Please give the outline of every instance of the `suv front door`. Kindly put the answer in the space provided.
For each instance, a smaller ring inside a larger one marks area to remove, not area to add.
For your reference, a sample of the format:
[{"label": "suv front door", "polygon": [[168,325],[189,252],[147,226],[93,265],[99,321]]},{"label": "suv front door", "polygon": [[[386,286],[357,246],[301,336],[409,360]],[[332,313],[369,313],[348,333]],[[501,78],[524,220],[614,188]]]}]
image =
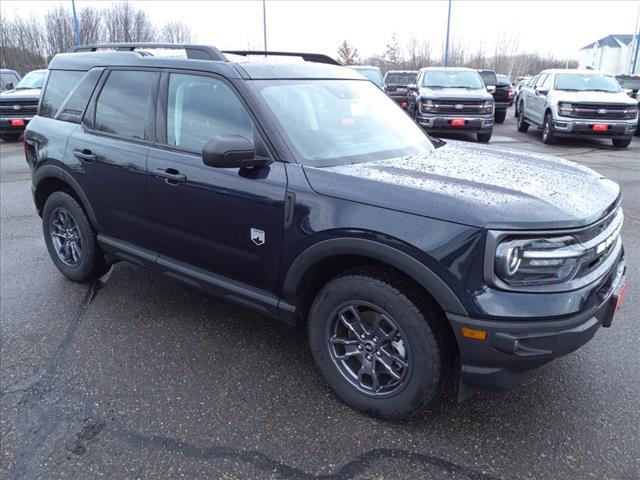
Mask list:
[{"label": "suv front door", "polygon": [[223,169],[204,165],[202,158],[202,148],[209,138],[215,135],[243,135],[253,143],[257,154],[269,156],[254,120],[232,86],[221,78],[213,75],[171,71],[163,73],[159,93],[156,143],[150,150],[148,160],[148,191],[149,211],[155,250],[161,254],[160,262],[170,262],[173,267],[201,269],[276,294],[283,232],[284,206],[287,182],[285,164],[277,161],[265,167]]}]

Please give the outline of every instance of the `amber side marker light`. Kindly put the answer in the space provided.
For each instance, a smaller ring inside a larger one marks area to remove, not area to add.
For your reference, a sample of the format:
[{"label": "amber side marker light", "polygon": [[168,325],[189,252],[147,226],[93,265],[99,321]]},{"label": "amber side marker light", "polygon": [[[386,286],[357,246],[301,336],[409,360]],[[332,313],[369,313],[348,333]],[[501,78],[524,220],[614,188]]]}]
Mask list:
[{"label": "amber side marker light", "polygon": [[487,332],[485,330],[475,329],[467,327],[462,327],[461,329],[462,335],[466,338],[477,340],[486,340],[487,336]]}]

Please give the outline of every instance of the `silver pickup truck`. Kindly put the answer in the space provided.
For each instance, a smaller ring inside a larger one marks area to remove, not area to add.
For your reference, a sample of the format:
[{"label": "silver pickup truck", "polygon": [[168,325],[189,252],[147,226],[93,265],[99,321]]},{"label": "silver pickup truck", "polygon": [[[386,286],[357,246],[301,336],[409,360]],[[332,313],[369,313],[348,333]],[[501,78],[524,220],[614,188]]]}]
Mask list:
[{"label": "silver pickup truck", "polygon": [[638,103],[624,93],[614,76],[599,71],[587,70],[553,69],[543,71],[519,93],[517,108],[517,130],[525,133],[531,124],[542,129],[542,141],[547,144],[554,144],[559,137],[582,136],[596,138],[610,138],[615,147],[624,148],[629,145],[638,124]]}]

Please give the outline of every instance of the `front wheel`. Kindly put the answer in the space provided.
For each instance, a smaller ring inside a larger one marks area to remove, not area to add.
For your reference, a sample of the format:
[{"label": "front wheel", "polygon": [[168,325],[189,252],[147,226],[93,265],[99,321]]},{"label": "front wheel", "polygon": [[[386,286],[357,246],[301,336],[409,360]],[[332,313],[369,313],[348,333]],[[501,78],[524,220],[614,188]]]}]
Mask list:
[{"label": "front wheel", "polygon": [[524,115],[523,105],[521,103],[520,106],[518,110],[517,124],[517,128],[518,132],[525,133],[529,130],[529,125],[526,121]]},{"label": "front wheel", "polygon": [[498,110],[500,111],[495,111],[494,119],[496,123],[500,123],[500,124],[504,122],[506,118],[506,110]]},{"label": "front wheel", "polygon": [[613,146],[617,148],[627,148],[630,144],[632,140],[631,136],[630,138],[614,139],[612,139]]},{"label": "front wheel", "polygon": [[487,133],[479,133],[477,134],[477,138],[478,142],[483,143],[488,143],[490,140],[492,136],[492,131],[491,131]]},{"label": "front wheel", "polygon": [[545,115],[542,136],[542,140],[544,144],[551,145],[556,144],[557,140],[553,133],[552,128],[552,120],[551,113],[548,113]]},{"label": "front wheel", "polygon": [[449,370],[449,349],[440,328],[438,312],[401,277],[390,271],[372,268],[355,270],[328,282],[317,296],[310,310],[308,327],[311,350],[318,368],[337,395],[350,406],[386,418],[396,418],[408,416],[434,401],[438,397]]},{"label": "front wheel", "polygon": [[61,191],[57,191],[51,194],[46,200],[42,215],[43,225],[43,231],[47,248],[55,266],[69,279],[76,282],[83,282],[95,279],[105,273],[108,268],[103,255],[98,245],[95,233],[83,209],[71,195]]}]

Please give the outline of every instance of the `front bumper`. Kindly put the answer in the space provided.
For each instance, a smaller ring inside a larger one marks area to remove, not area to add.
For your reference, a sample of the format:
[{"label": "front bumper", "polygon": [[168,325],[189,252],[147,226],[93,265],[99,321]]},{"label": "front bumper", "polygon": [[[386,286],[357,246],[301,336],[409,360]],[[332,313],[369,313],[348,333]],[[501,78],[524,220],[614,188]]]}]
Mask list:
[{"label": "front bumper", "polygon": [[[427,131],[469,131],[488,132],[492,130],[494,123],[493,115],[474,116],[462,115],[453,115],[443,114],[427,115],[420,113],[416,118],[417,123]],[[464,125],[452,125],[453,119],[458,120],[464,120]]]},{"label": "front bumper", "polygon": [[[468,386],[498,390],[508,389],[519,382],[526,372],[539,367],[558,357],[574,351],[589,341],[601,326],[610,326],[625,284],[626,267],[622,259],[603,285],[599,285],[601,302],[593,308],[559,320],[528,320],[524,319],[501,321],[477,319],[451,314],[447,315],[456,336],[461,358],[461,383]],[[462,335],[463,327],[486,332],[486,338],[482,340],[468,338]]]},{"label": "front bumper", "polygon": [[0,134],[20,133],[24,131],[29,122],[32,118],[32,116],[13,116],[9,117],[0,117]]},{"label": "front bumper", "polygon": [[[559,117],[553,120],[552,129],[555,137],[586,136],[596,138],[627,138],[634,134],[638,126],[637,120],[619,121],[621,120],[599,120],[575,119],[567,117]],[[603,131],[594,130],[594,125],[603,125],[607,125],[607,129]]]}]

